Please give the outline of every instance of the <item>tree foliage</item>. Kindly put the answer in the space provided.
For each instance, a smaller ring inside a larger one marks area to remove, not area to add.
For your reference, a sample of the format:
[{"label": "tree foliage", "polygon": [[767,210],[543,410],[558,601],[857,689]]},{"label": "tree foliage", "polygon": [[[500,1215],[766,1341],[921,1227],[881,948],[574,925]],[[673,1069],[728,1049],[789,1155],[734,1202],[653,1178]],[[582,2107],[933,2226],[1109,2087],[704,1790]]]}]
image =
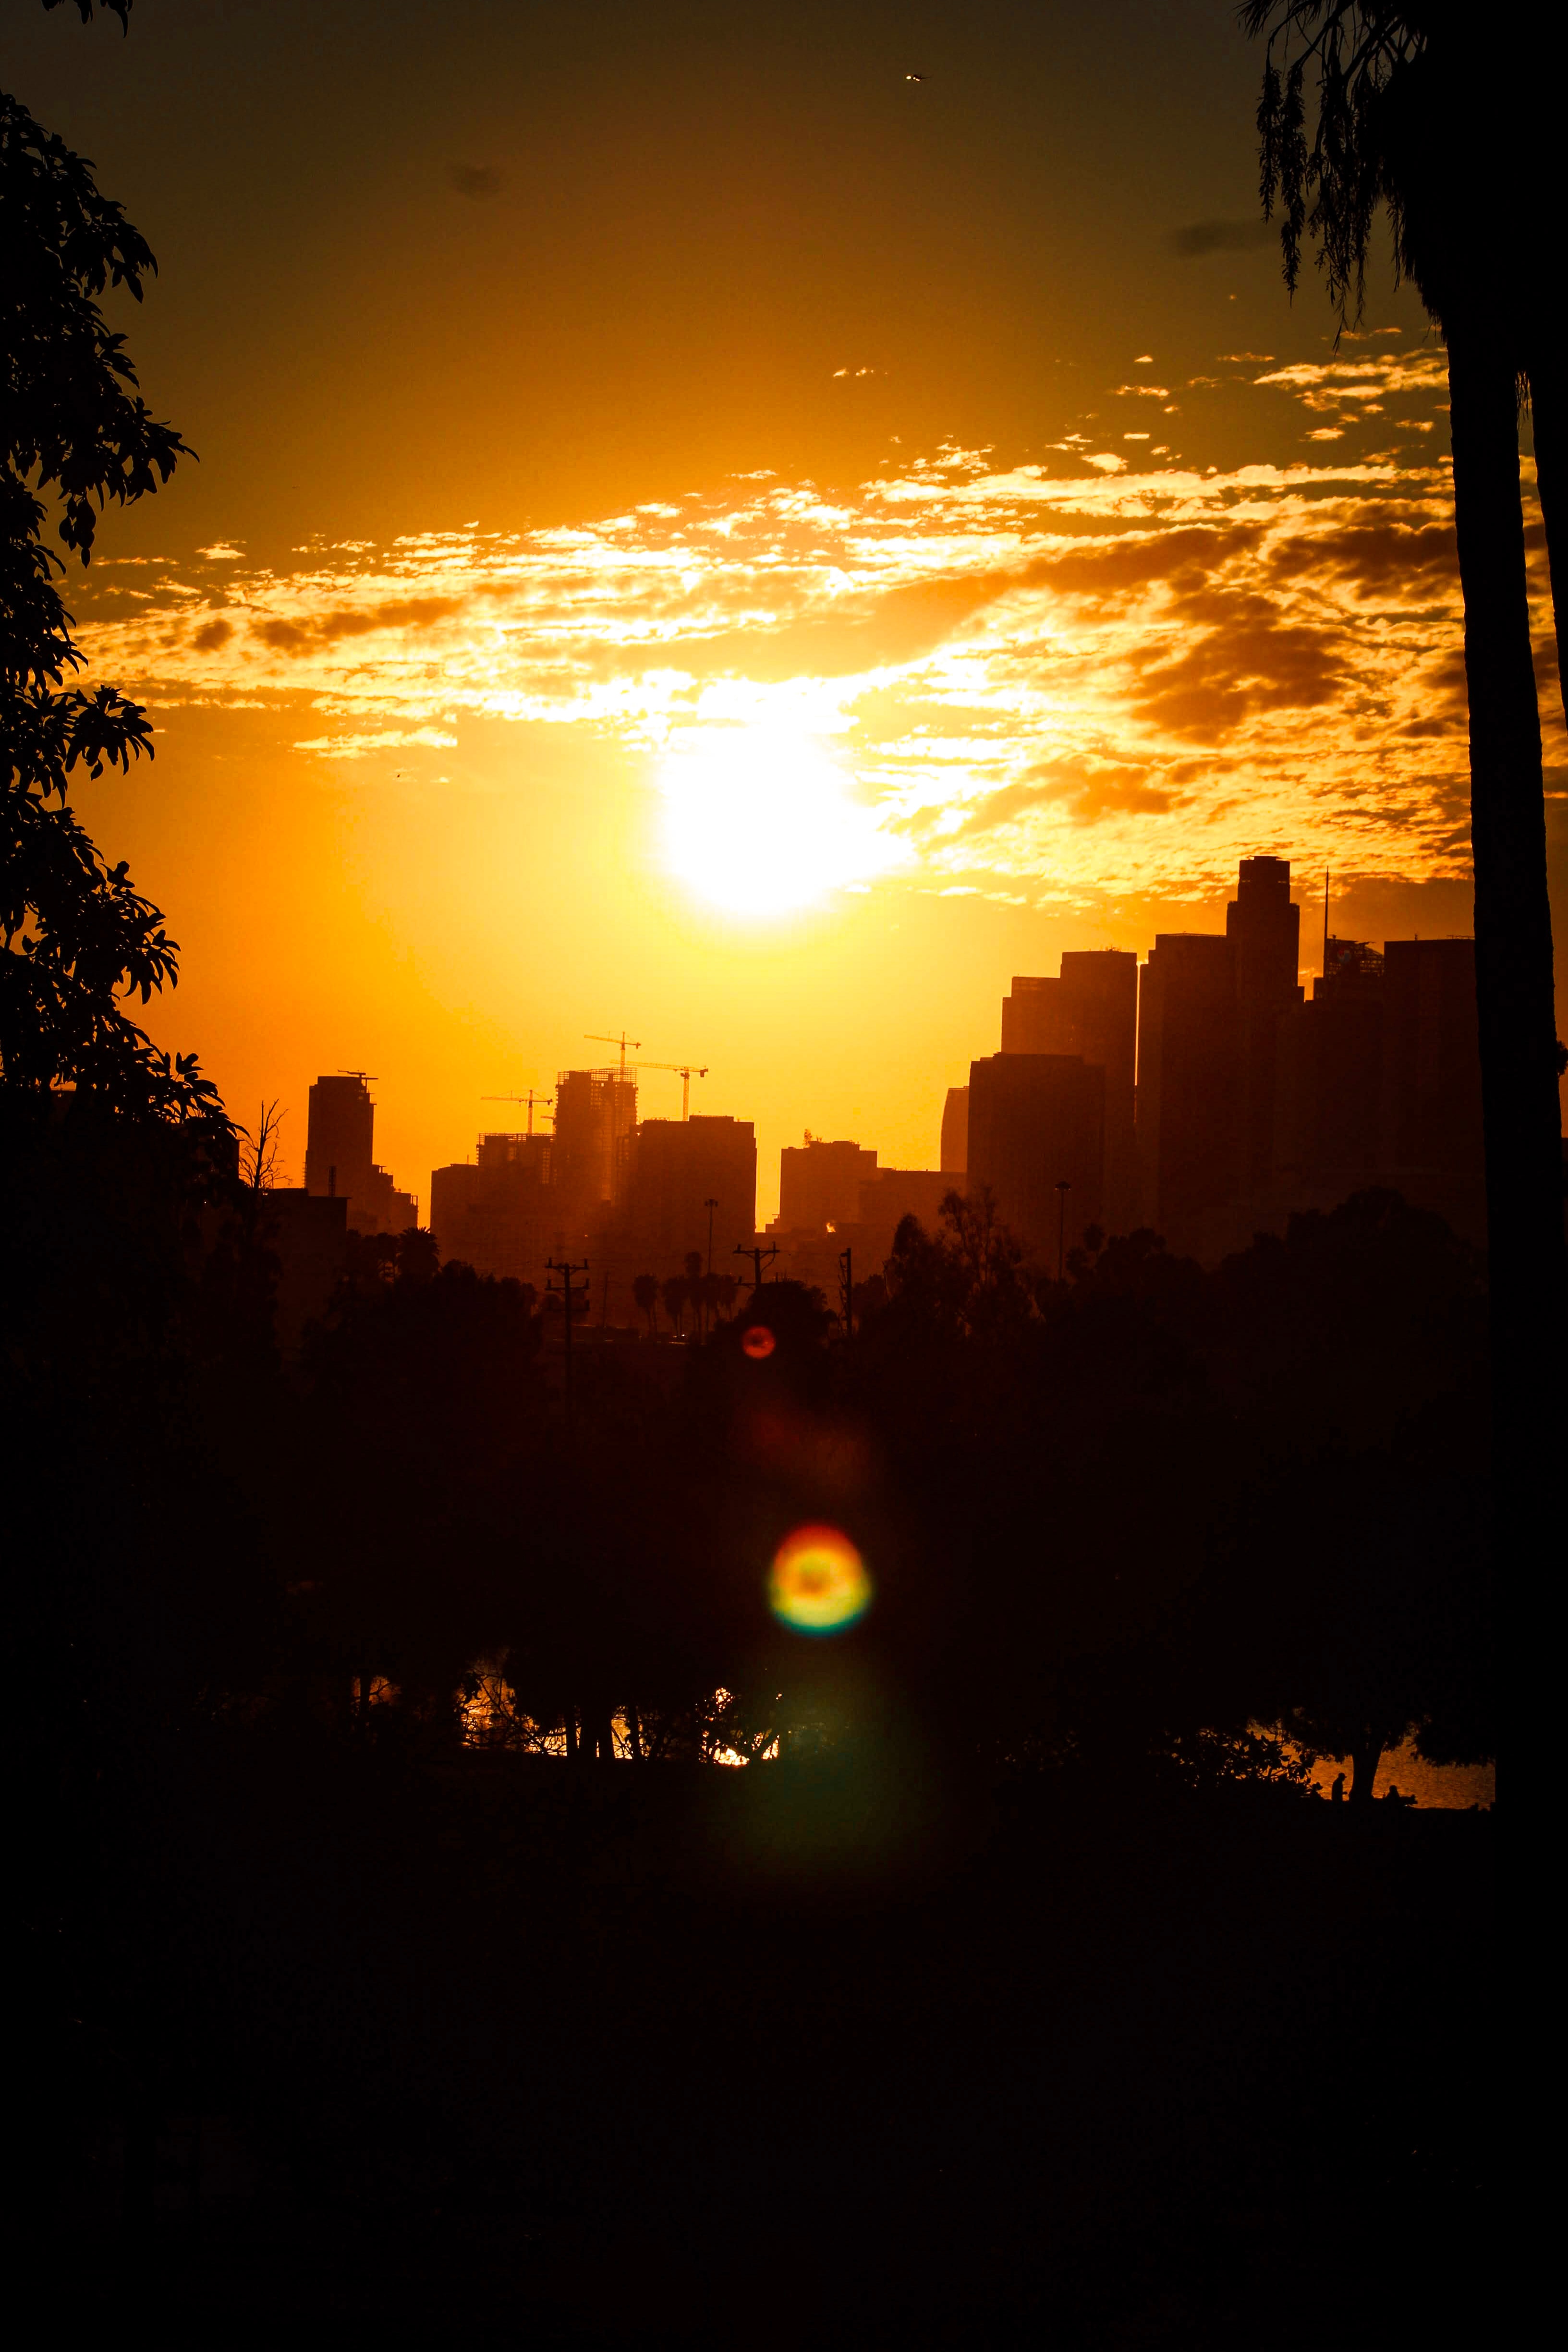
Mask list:
[{"label": "tree foliage", "polygon": [[119,289],[139,300],[156,263],[145,241],[97,184],[89,163],[41,127],[16,99],[0,92],[0,777],[5,800],[0,841],[0,1068],[8,1086],[47,1089],[70,1084],[125,1113],[222,1122],[221,1105],[195,1057],[160,1054],[122,1006],[129,998],[145,1003],[177,978],[177,948],[158,908],[135,889],[124,863],[107,860],[67,804],[70,778],[79,770],[95,781],[153,752],[146,712],[107,684],[87,690],[73,678],[86,666],[58,587],[66,566],[43,541],[52,509],[60,542],[87,564],[103,509],[135,502],[167,481],[187,447],[174,426],[154,419],[141,397],[123,335],[110,327],[99,298]]}]

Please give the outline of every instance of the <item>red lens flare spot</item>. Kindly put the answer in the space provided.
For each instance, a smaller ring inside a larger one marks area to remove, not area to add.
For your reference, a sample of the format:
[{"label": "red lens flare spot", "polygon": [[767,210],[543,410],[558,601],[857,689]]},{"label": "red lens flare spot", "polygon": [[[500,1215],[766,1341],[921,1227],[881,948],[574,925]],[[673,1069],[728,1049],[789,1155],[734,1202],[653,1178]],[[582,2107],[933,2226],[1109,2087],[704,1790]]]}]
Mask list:
[{"label": "red lens flare spot", "polygon": [[752,1360],[763,1360],[773,1354],[776,1345],[774,1334],[764,1325],[757,1324],[749,1327],[742,1335],[742,1345],[744,1354]]}]

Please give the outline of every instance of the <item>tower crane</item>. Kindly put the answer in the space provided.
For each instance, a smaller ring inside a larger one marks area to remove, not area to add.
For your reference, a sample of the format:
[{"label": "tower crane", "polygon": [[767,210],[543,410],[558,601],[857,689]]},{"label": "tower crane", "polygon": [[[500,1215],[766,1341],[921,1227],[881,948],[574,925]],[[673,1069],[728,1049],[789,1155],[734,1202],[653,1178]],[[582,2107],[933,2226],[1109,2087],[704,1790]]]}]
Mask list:
[{"label": "tower crane", "polygon": [[603,1042],[616,1045],[619,1050],[619,1076],[624,1079],[626,1074],[626,1055],[628,1048],[635,1053],[640,1050],[640,1041],[629,1040],[624,1029],[618,1037],[599,1033],[584,1033],[588,1042]]},{"label": "tower crane", "polygon": [[682,1077],[683,1084],[681,1118],[684,1123],[689,1118],[689,1087],[692,1076],[702,1078],[708,1075],[708,1066],[652,1064],[644,1062],[639,1067],[668,1071]]},{"label": "tower crane", "polygon": [[484,1096],[481,1099],[487,1101],[502,1101],[519,1103],[526,1103],[528,1114],[527,1136],[532,1139],[534,1107],[536,1102],[542,1104],[551,1099],[546,1093],[536,1091],[531,1088],[527,1094],[500,1094]]}]

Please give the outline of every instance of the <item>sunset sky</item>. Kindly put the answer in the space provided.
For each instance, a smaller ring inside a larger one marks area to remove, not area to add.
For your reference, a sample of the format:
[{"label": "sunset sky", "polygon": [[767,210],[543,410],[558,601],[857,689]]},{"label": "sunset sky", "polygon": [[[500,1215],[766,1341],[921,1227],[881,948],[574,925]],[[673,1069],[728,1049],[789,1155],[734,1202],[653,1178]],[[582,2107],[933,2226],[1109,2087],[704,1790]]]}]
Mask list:
[{"label": "sunset sky", "polygon": [[[1362,333],[1341,341],[1315,281],[1289,305],[1256,217],[1256,54],[1219,0],[1114,6],[528,5],[524,0],[137,0],[130,32],[6,0],[0,68],[37,115],[88,156],[157,252],[163,275],[126,320],[147,398],[201,453],[158,498],[106,522],[90,575],[68,584],[95,670],[153,707],[157,762],[78,795],[85,820],[168,913],[185,973],[154,1034],[201,1054],[239,1118],[279,1097],[289,1180],[300,1181],[309,1079],[343,1066],[374,1073],[378,1156],[428,1209],[429,1174],[510,1114],[483,1100],[604,1056],[583,1033],[627,1028],[648,1061],[709,1064],[692,1107],[757,1120],[763,1215],[775,1205],[780,1143],[851,1134],[897,1165],[935,1165],[942,1093],[998,1042],[998,1002],[1015,971],[1054,971],[1063,947],[1149,947],[1155,929],[1219,928],[1240,855],[1287,855],[1302,887],[1304,969],[1318,966],[1323,866],[1335,871],[1334,929],[1371,939],[1470,929],[1464,698],[1448,490],[1445,364],[1414,298],[1375,273]],[[1563,731],[1540,544],[1534,588],[1559,938],[1568,906]],[[648,1072],[643,1115],[679,1114],[679,1079]]]}]

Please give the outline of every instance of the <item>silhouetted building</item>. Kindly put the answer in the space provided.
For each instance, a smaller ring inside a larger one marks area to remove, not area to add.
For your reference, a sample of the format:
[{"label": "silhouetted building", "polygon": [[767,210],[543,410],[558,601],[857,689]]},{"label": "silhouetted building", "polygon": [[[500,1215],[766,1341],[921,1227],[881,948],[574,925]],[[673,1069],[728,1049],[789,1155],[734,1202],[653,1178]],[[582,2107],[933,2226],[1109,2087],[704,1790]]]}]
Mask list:
[{"label": "silhouetted building", "polygon": [[1104,1216],[1111,1230],[1126,1230],[1137,1221],[1138,1192],[1134,1118],[1138,1003],[1138,961],[1131,950],[1065,951],[1058,979],[1015,976],[1002,1009],[1002,1051],[1009,1053],[1077,1055],[1105,1071],[1105,1151]]},{"label": "silhouetted building", "polygon": [[1380,1155],[1389,1180],[1412,1200],[1441,1210],[1458,1229],[1479,1238],[1484,1234],[1484,1160],[1474,940],[1459,939],[1387,940],[1384,951],[1384,1049]]},{"label": "silhouetted building", "polygon": [[1191,1246],[1194,1220],[1236,1198],[1240,1183],[1242,1134],[1241,1064],[1231,941],[1218,934],[1160,933],[1141,974],[1138,1057],[1137,1130],[1144,1220],[1166,1232],[1175,1246]]},{"label": "silhouetted building", "polygon": [[642,1121],[637,1132],[631,1214],[638,1239],[672,1264],[691,1250],[708,1251],[710,1199],[717,1202],[713,1214],[714,1266],[726,1271],[736,1242],[750,1242],[755,1233],[757,1156],[753,1124],[725,1116],[695,1116],[686,1120],[662,1119]]},{"label": "silhouetted building", "polygon": [[1289,861],[1271,856],[1258,856],[1240,861],[1237,897],[1226,908],[1226,940],[1231,950],[1236,1004],[1239,1087],[1238,1190],[1249,1198],[1265,1191],[1270,1178],[1274,1149],[1275,1063],[1280,1017],[1299,1005],[1300,908],[1291,902]]},{"label": "silhouetted building", "polygon": [[623,1205],[629,1194],[633,1142],[637,1121],[637,1086],[635,1072],[608,1068],[559,1072],[552,1139],[552,1181],[558,1192],[589,1216],[605,1204]]},{"label": "silhouetted building", "polygon": [[784,1147],[781,1153],[780,1210],[773,1230],[790,1232],[855,1223],[858,1216],[861,1182],[876,1174],[878,1154],[851,1141],[817,1139],[808,1134],[802,1147]]},{"label": "silhouetted building", "polygon": [[342,1197],[360,1204],[368,1194],[374,1154],[374,1107],[363,1073],[343,1073],[320,1076],[310,1087],[304,1189],[314,1195]]},{"label": "silhouetted building", "polygon": [[472,1263],[460,1244],[460,1235],[470,1211],[478,1205],[480,1171],[473,1161],[452,1164],[431,1171],[430,1223],[443,1262],[454,1258]]},{"label": "silhouetted building", "polygon": [[857,1279],[879,1270],[889,1253],[897,1228],[906,1216],[914,1215],[928,1233],[934,1233],[939,1225],[942,1202],[953,1189],[963,1190],[950,1171],[879,1168],[874,1176],[859,1183],[858,1218],[851,1236],[856,1251]]},{"label": "silhouetted building", "polygon": [[1273,1155],[1276,1189],[1289,1205],[1327,1205],[1375,1181],[1380,1165],[1384,1051],[1384,958],[1364,943],[1331,938],[1326,942],[1326,971],[1315,982],[1310,1002],[1287,1008],[1278,1028]]},{"label": "silhouetted building", "polygon": [[319,1077],[310,1087],[304,1190],[314,1196],[347,1199],[349,1229],[364,1234],[400,1234],[417,1223],[416,1197],[397,1188],[391,1174],[373,1162],[374,1108],[364,1073],[341,1073]]},{"label": "silhouetted building", "polygon": [[[1105,1070],[1077,1056],[1002,1053],[971,1064],[968,1186],[971,1194],[988,1185],[1004,1221],[1026,1248],[1054,1270],[1059,1229],[1068,1248],[1078,1245],[1087,1226],[1102,1223]],[[1064,1204],[1057,1188],[1065,1181],[1069,1188]]]},{"label": "silhouetted building", "polygon": [[479,1137],[475,1162],[456,1164],[432,1173],[431,1220],[441,1257],[471,1265],[480,1273],[542,1285],[545,1260],[554,1248],[563,1207],[552,1187],[552,1137],[498,1132]]},{"label": "silhouetted building", "polygon": [[968,1167],[969,1087],[952,1087],[947,1090],[942,1117],[940,1147],[941,1168],[943,1172],[957,1177],[963,1176]]}]

